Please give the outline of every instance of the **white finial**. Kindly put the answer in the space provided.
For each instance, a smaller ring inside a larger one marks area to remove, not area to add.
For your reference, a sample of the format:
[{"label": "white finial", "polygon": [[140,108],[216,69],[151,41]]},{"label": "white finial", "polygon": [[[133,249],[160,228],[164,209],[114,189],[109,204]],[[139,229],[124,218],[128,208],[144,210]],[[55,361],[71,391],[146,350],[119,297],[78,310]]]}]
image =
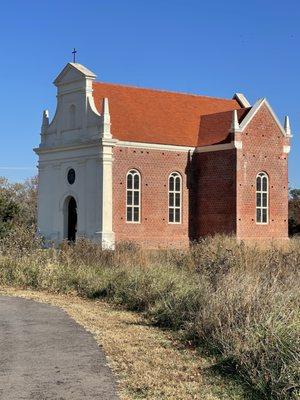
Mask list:
[{"label": "white finial", "polygon": [[286,131],[286,136],[292,136],[291,134],[291,130],[289,118],[288,116],[285,116],[284,127],[285,133]]},{"label": "white finial", "polygon": [[103,101],[103,114],[109,115],[109,105],[108,98],[104,98]]},{"label": "white finial", "polygon": [[109,113],[109,105],[108,98],[103,98],[103,113]]},{"label": "white finial", "polygon": [[231,132],[235,132],[240,130],[240,126],[238,120],[237,110],[235,110],[233,111],[231,127]]},{"label": "white finial", "polygon": [[110,126],[111,126],[110,122],[109,103],[108,98],[103,98],[102,109],[102,116],[103,132],[103,136],[111,136]]},{"label": "white finial", "polygon": [[42,123],[42,133],[45,133],[47,129],[49,126],[49,112],[48,110],[44,110],[43,112]]},{"label": "white finial", "polygon": [[43,111],[43,122],[44,120],[48,122],[49,122],[49,112],[47,109]]}]

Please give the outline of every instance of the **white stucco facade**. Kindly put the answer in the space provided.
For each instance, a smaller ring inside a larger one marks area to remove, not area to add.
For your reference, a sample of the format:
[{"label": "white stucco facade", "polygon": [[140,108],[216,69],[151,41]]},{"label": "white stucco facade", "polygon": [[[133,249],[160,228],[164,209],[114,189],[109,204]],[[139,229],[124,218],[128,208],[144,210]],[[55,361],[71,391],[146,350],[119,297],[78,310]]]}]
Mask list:
[{"label": "white stucco facade", "polygon": [[[57,243],[68,237],[68,202],[70,198],[74,198],[77,205],[76,237],[86,237],[101,243],[103,247],[114,248],[114,234],[112,226],[112,175],[113,147],[115,143],[110,132],[110,118],[108,100],[103,98],[103,114],[99,114],[95,106],[92,94],[92,83],[96,76],[80,64],[68,63],[53,83],[57,86],[57,109],[53,119],[50,123],[48,112],[44,110],[41,134],[41,144],[35,151],[39,157],[38,227],[41,235],[47,240]],[[69,169],[75,169],[75,180],[73,184],[68,183],[67,177]]]}]

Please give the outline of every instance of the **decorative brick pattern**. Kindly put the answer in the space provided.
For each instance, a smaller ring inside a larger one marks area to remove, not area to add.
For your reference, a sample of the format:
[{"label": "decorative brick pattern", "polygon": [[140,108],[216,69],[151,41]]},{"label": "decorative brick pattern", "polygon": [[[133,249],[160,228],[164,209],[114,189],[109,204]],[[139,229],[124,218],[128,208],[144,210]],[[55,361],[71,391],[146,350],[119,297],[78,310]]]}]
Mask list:
[{"label": "decorative brick pattern", "polygon": [[[286,239],[288,236],[288,155],[283,152],[283,145],[289,145],[289,139],[283,136],[283,135],[267,107],[263,105],[240,136],[242,137],[243,148],[237,151],[237,237],[240,239]],[[262,171],[266,172],[269,177],[269,223],[264,225],[256,224],[256,175]]]},{"label": "decorative brick pattern", "polygon": [[[178,152],[151,150],[120,147],[116,146],[114,150],[113,175],[113,229],[115,233],[116,242],[121,241],[134,241],[146,247],[172,246],[179,247],[186,247],[189,243],[189,194],[187,186],[187,177],[188,153],[184,152]],[[141,223],[126,223],[126,174],[131,169],[135,169],[139,171],[141,175]],[[182,177],[182,224],[168,224],[168,178],[170,173],[175,171],[179,172]]]},{"label": "decorative brick pattern", "polygon": [[236,229],[236,149],[229,150],[195,154],[193,163],[194,179],[196,187],[195,215],[196,225],[195,223],[196,238],[203,236],[219,233],[230,234],[235,233]]},{"label": "decorative brick pattern", "polygon": [[[242,148],[202,153],[195,153],[191,156],[187,153],[122,147],[118,146],[114,148],[113,176],[113,227],[117,241],[132,240],[146,247],[187,247],[190,240],[196,240],[204,236],[218,233],[235,234],[238,239],[286,239],[288,235],[288,160],[283,147],[289,145],[289,139],[284,137],[267,107],[263,105],[248,125],[243,133],[237,133],[235,139],[242,142]],[[141,173],[141,223],[126,223],[126,175],[129,170],[135,168]],[[181,173],[183,185],[182,208],[182,224],[168,224],[168,176],[175,171]],[[269,224],[256,224],[256,175],[263,170],[269,177]]]}]

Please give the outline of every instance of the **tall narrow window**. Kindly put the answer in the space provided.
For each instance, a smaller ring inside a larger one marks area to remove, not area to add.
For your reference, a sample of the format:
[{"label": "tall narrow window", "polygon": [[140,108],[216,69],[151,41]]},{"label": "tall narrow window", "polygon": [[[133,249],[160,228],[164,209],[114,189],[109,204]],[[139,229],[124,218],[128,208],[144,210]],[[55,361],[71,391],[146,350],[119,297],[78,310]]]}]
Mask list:
[{"label": "tall narrow window", "polygon": [[169,177],[169,223],[181,223],[181,218],[182,188],[182,182],[180,174],[176,172],[173,172]]},{"label": "tall narrow window", "polygon": [[126,218],[127,222],[131,222],[136,223],[140,222],[140,209],[141,181],[139,172],[135,170],[130,170],[127,175],[126,199]]},{"label": "tall narrow window", "polygon": [[256,222],[260,224],[267,224],[268,222],[268,218],[269,196],[269,189],[268,176],[265,172],[261,172],[257,175],[256,182]]}]

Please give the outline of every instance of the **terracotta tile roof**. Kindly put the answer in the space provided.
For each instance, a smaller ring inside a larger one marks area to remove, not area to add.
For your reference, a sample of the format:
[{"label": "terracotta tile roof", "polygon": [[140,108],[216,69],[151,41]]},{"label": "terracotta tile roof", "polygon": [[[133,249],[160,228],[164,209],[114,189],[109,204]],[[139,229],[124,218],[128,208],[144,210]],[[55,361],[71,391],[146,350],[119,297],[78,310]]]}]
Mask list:
[{"label": "terracotta tile roof", "polygon": [[[229,132],[231,127],[232,119],[232,111],[223,112],[207,115],[202,116],[201,118],[199,130],[198,141],[197,146],[204,146],[223,143],[227,143],[231,142],[231,136]],[[237,110],[239,124],[244,118],[251,109],[251,108],[245,108]]]},{"label": "terracotta tile roof", "polygon": [[[217,117],[214,121],[205,119],[202,125],[203,116],[241,108],[237,100],[224,99],[187,94],[140,88],[99,82],[93,83],[95,105],[101,114],[102,98],[107,97],[109,101],[113,136],[119,140],[150,143],[179,145],[184,146],[195,146],[199,143],[212,144],[218,140],[218,135],[223,139],[225,129],[221,128],[222,133],[213,134],[213,126],[219,133],[219,127],[216,122],[223,124]],[[208,125],[208,132],[203,128]]]}]

